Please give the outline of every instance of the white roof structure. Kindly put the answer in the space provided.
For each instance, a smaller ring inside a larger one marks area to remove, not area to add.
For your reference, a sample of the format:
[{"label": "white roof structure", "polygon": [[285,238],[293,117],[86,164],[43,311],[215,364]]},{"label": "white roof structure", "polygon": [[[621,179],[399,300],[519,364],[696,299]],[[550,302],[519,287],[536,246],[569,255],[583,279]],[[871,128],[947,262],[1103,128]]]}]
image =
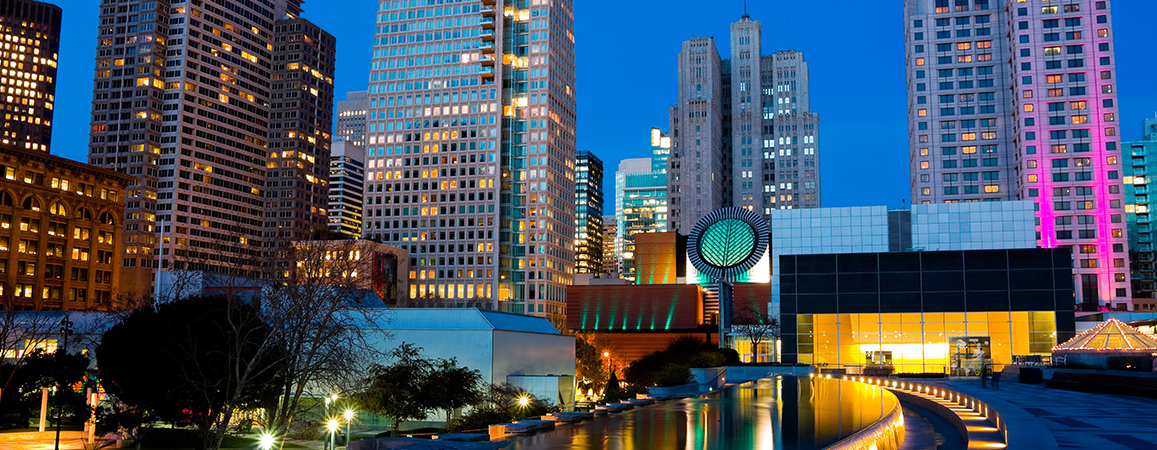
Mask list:
[{"label": "white roof structure", "polygon": [[561,335],[559,331],[545,318],[524,315],[481,310],[472,308],[390,308],[389,312],[387,329],[394,330],[487,330]]},{"label": "white roof structure", "polygon": [[1134,328],[1115,318],[1111,318],[1099,325],[1073,338],[1066,342],[1053,347],[1053,352],[1146,352],[1157,351],[1157,339]]}]

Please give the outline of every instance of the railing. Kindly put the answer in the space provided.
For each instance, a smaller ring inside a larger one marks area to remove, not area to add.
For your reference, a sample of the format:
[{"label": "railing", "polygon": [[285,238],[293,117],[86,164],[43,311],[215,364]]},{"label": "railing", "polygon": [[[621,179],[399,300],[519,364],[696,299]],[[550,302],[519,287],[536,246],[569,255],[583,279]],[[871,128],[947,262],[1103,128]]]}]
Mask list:
[{"label": "railing", "polygon": [[1021,367],[1043,367],[1055,365],[1062,365],[1066,363],[1064,356],[1040,355],[1013,355],[1011,365]]}]

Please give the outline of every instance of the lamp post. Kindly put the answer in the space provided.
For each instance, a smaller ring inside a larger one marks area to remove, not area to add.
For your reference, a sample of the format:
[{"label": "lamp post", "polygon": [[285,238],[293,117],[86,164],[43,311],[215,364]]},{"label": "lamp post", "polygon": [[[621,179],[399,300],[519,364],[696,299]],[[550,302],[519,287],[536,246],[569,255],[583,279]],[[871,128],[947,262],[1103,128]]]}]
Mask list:
[{"label": "lamp post", "polygon": [[[63,350],[66,357],[67,353],[68,336],[72,333],[73,321],[72,323],[67,316],[61,320],[60,324],[61,326],[60,331],[63,336]],[[60,404],[59,398],[57,398],[57,405],[58,409],[56,429],[55,446],[55,450],[59,450],[62,415],[62,411],[63,409]],[[55,394],[54,397],[58,397]]]},{"label": "lamp post", "polygon": [[351,436],[350,431],[351,426],[354,415],[354,411],[351,409],[346,409],[345,414],[344,412],[344,417],[347,423],[347,433],[345,437],[346,445],[347,450],[350,440]]},{"label": "lamp post", "polygon": [[330,439],[330,443],[329,448],[332,450],[336,448],[334,438],[336,429],[339,427],[339,423],[337,419],[329,419],[328,424],[327,422],[327,427],[331,434]]}]

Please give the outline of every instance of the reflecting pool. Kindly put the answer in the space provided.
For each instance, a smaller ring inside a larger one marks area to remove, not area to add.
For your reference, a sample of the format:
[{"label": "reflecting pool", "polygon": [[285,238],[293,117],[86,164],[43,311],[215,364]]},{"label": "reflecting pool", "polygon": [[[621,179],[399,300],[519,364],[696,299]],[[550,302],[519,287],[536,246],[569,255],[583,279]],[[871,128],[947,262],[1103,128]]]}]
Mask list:
[{"label": "reflecting pool", "polygon": [[664,449],[778,449],[809,450],[827,447],[877,422],[898,406],[895,397],[880,387],[834,379],[781,376],[738,385],[703,397],[667,401],[571,425],[559,425],[555,430],[528,436],[512,436],[510,449],[566,449],[570,450],[617,449],[627,450]]}]

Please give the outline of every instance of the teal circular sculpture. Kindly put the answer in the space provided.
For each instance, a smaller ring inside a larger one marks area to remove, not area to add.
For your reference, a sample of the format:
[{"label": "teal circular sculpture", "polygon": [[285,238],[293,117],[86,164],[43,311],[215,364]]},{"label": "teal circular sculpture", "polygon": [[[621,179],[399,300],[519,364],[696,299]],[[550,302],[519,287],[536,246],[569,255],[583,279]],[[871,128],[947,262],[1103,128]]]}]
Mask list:
[{"label": "teal circular sculpture", "polygon": [[768,248],[769,230],[766,221],[758,214],[747,209],[734,207],[716,210],[703,217],[692,230],[688,240],[688,256],[692,264],[700,274],[712,280],[727,281],[737,281],[763,257]]}]

